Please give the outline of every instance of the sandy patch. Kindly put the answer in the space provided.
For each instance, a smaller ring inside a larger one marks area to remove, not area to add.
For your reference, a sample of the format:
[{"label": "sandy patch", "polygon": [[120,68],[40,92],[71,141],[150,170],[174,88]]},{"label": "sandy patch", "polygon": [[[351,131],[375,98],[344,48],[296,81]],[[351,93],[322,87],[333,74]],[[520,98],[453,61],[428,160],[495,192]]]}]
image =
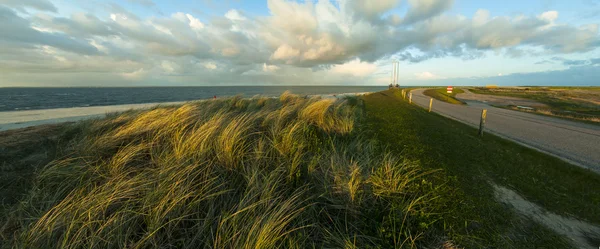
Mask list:
[{"label": "sandy patch", "polygon": [[494,185],[496,198],[500,201],[511,206],[519,213],[532,219],[537,222],[570,239],[577,248],[600,248],[600,227],[573,218],[561,216],[550,212],[525,199],[515,192],[507,188],[500,186]]},{"label": "sandy patch", "polygon": [[465,92],[456,95],[456,98],[463,101],[477,101],[486,103],[491,105],[502,106],[507,106],[511,105],[516,106],[520,106],[535,107],[539,108],[544,107],[549,107],[542,103],[532,100],[514,97],[502,96],[491,95],[483,94],[477,94],[473,93],[466,89],[463,89]]}]

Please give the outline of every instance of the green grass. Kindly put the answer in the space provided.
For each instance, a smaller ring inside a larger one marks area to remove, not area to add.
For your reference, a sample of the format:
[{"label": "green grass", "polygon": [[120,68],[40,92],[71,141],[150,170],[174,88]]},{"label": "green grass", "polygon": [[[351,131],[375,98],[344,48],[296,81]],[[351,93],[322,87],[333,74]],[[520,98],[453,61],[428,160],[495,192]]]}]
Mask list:
[{"label": "green grass", "polygon": [[[400,93],[396,91],[387,91],[370,95],[365,100],[368,128],[376,138],[389,146],[396,154],[412,160],[418,160],[427,169],[443,169],[449,177],[456,179],[453,185],[462,191],[456,205],[449,215],[444,217],[450,226],[458,228],[462,225],[468,227],[471,222],[478,224],[479,229],[467,232],[488,243],[501,248],[517,247],[522,248],[559,248],[545,229],[538,226],[523,226],[512,212],[494,200],[493,191],[490,182],[514,189],[524,197],[552,212],[563,215],[572,216],[598,224],[600,219],[600,175],[566,163],[558,159],[489,134],[481,138],[476,136],[477,131],[473,128],[453,120],[447,119],[401,100]],[[511,238],[510,234],[524,234],[525,238]],[[469,243],[456,239],[463,244]]]},{"label": "green grass", "polygon": [[462,101],[458,100],[455,96],[460,93],[464,93],[464,91],[460,89],[456,88],[454,88],[452,93],[447,93],[446,88],[435,88],[433,89],[428,89],[423,92],[424,95],[429,96],[435,99],[449,103],[454,104],[462,104],[460,105],[466,104]]},{"label": "green grass", "polygon": [[19,161],[18,156],[2,158],[3,170],[9,171],[12,164],[21,163],[34,174],[32,182],[22,185],[20,201],[3,209],[0,233],[4,248],[394,248],[439,247],[443,244],[453,245],[439,218],[446,205],[440,195],[450,195],[454,192],[444,185],[433,185],[427,180],[441,177],[436,171],[423,170],[418,161],[410,161],[390,153],[363,135],[364,110],[362,100],[355,98],[340,100],[308,98],[285,93],[279,99],[267,98],[243,99],[239,97],[155,108],[147,111],[132,111],[61,127],[70,134],[61,136],[60,148],[47,158],[50,162],[35,171],[37,165]]}]

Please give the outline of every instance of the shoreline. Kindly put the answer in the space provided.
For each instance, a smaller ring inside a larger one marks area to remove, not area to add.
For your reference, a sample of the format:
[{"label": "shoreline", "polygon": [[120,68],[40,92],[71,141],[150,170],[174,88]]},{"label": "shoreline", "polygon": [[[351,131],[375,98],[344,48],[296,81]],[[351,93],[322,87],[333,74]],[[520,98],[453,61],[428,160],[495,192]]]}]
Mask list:
[{"label": "shoreline", "polygon": [[106,116],[107,114],[129,110],[148,109],[156,106],[163,105],[183,104],[190,101],[184,101],[182,102],[174,102],[152,103],[136,104],[114,105],[103,106],[81,107],[47,109],[35,110],[13,111],[0,112],[0,131],[3,131],[28,127],[47,124],[53,124],[67,122],[73,122],[93,118]]},{"label": "shoreline", "polygon": [[[136,104],[110,105],[104,106],[76,107],[48,109],[31,110],[13,111],[8,111],[0,112],[0,132],[10,130],[30,127],[39,125],[63,123],[66,122],[74,122],[94,118],[99,118],[111,113],[120,112],[131,110],[149,109],[161,105],[176,105],[190,102],[212,100],[210,99],[197,99],[199,100],[168,102],[159,102]],[[319,96],[323,98],[328,98],[337,96],[358,95],[363,95],[371,92],[362,92],[358,93],[327,94],[317,95],[308,95],[311,96]]]}]

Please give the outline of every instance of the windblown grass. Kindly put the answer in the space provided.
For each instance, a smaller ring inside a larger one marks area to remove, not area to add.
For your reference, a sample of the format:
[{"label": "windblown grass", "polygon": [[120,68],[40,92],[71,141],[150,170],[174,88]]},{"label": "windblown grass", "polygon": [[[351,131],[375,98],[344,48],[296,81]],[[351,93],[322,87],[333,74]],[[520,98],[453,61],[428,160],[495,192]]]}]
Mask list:
[{"label": "windblown grass", "polygon": [[285,92],[279,99],[255,97],[251,99],[233,98],[166,107],[140,112],[128,112],[78,124],[79,134],[72,139],[62,156],[48,164],[37,175],[29,194],[7,214],[1,232],[5,247],[26,248],[350,248],[406,248],[449,244],[439,226],[433,226],[441,211],[428,203],[438,197],[440,187],[427,182],[425,178],[435,173],[423,171],[417,162],[403,160],[386,152],[362,136],[357,122],[362,116],[362,101],[358,99],[337,100],[301,97]]}]

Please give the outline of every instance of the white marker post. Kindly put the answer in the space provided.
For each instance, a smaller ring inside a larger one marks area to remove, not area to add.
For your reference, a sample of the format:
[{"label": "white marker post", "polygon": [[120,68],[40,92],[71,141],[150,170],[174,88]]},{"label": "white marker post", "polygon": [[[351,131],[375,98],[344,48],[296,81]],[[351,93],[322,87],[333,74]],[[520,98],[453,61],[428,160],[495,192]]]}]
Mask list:
[{"label": "white marker post", "polygon": [[409,104],[413,103],[412,102],[412,92],[410,92],[409,95]]},{"label": "white marker post", "polygon": [[433,111],[432,110],[432,108],[433,98],[430,98],[429,108],[429,112]]},{"label": "white marker post", "polygon": [[483,109],[482,112],[480,121],[479,130],[479,136],[483,136],[483,133],[486,120],[487,116],[487,109]]}]

